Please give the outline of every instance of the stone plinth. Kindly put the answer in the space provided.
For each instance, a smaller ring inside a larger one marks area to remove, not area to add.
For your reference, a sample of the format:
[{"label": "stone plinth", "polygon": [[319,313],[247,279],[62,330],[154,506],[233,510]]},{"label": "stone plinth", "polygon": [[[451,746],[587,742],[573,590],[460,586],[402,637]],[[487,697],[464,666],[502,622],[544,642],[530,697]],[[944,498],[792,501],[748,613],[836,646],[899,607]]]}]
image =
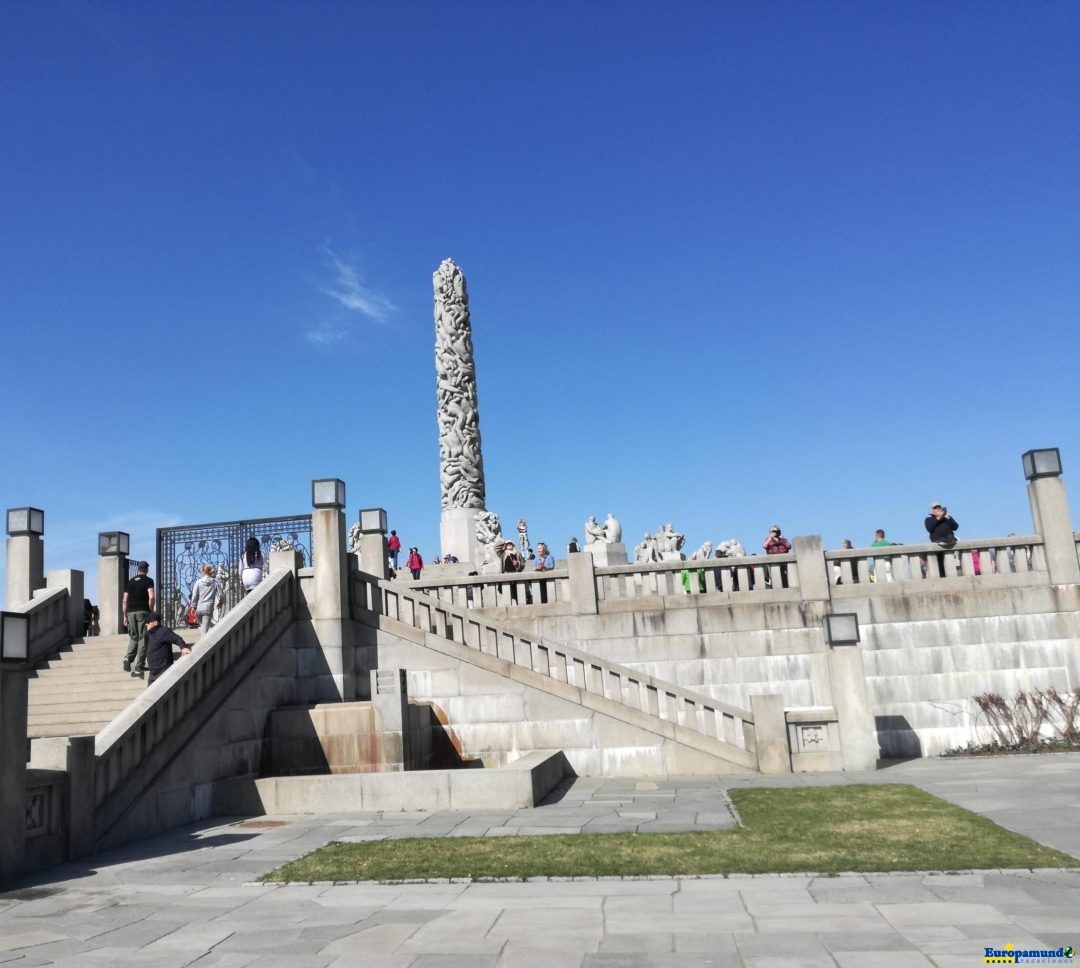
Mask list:
[{"label": "stone plinth", "polygon": [[609,543],[605,542],[593,542],[585,545],[584,551],[592,555],[594,566],[599,567],[604,567],[628,564],[628,556],[625,545],[620,542]]},{"label": "stone plinth", "polygon": [[441,546],[438,552],[441,558],[451,553],[458,558],[461,564],[472,563],[472,570],[478,570],[481,562],[477,558],[477,527],[474,515],[484,509],[472,508],[450,508],[442,510],[440,518],[440,538]]}]

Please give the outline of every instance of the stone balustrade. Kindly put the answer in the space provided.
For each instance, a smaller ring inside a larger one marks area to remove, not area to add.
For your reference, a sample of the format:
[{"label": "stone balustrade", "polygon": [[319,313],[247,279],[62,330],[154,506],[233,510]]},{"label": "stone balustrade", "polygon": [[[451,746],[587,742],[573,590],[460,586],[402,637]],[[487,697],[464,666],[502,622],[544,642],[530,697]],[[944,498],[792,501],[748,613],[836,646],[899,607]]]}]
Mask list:
[{"label": "stone balustrade", "polygon": [[[1038,536],[1011,536],[1007,537],[961,541],[946,549],[937,544],[901,545],[824,552],[833,583],[869,585],[916,582],[947,582],[965,578],[977,578],[980,583],[1016,586],[1047,584],[1049,580],[1042,539]],[[862,591],[871,594],[879,590],[866,587]],[[939,559],[944,567],[944,576],[938,564]]]},{"label": "stone balustrade", "polygon": [[178,661],[97,736],[95,744],[94,803],[98,808],[173,735],[199,702],[224,680],[232,667],[239,663],[252,645],[285,616],[291,621],[294,598],[293,574],[288,570],[271,574],[194,647],[190,655]]},{"label": "stone balustrade", "polygon": [[609,602],[616,599],[685,594],[746,593],[797,600],[800,585],[798,560],[796,554],[785,554],[627,565],[595,568],[597,598],[599,602]]},{"label": "stone balustrade", "polygon": [[411,581],[407,582],[409,587],[461,608],[473,608],[564,603],[570,601],[570,585],[568,572],[563,569],[558,571],[513,573],[494,576],[477,576]]},{"label": "stone balustrade", "polygon": [[[754,719],[751,712],[718,702],[706,696],[569,647],[520,634],[503,626],[494,624],[460,606],[434,598],[424,588],[413,588],[401,582],[375,579],[363,573],[354,573],[352,584],[352,609],[384,616],[543,675],[581,690],[645,713],[751,753],[755,751]],[[558,581],[558,571],[549,574]]]},{"label": "stone balustrade", "polygon": [[[590,555],[582,558],[593,577],[596,604],[575,602],[568,570],[395,582],[394,587],[408,588],[461,608],[494,608],[547,606],[539,611],[554,614],[602,613],[643,606],[642,598],[657,598],[656,608],[674,605],[680,596],[706,596],[713,604],[745,602],[775,603],[850,597],[852,586],[859,586],[859,595],[887,595],[918,582],[925,591],[933,584],[976,580],[980,586],[1021,587],[1050,584],[1043,539],[1037,535],[961,540],[948,549],[936,544],[916,544],[822,552],[816,539],[797,539],[795,550],[790,554],[594,567]],[[819,575],[820,587],[807,582],[807,573]]]},{"label": "stone balustrade", "polygon": [[15,607],[11,611],[28,615],[28,649],[29,661],[31,665],[60,646],[69,637],[69,598],[67,588],[44,588],[35,591],[31,600]]}]

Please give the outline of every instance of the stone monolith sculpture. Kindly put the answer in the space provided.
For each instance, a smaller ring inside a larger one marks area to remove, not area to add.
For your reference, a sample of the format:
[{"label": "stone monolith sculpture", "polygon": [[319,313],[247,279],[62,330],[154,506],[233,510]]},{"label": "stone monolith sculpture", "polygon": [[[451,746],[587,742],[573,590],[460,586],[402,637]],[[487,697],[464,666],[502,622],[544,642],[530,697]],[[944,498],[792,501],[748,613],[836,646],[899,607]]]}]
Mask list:
[{"label": "stone monolith sculpture", "polygon": [[441,555],[453,554],[462,562],[473,561],[477,566],[476,514],[485,510],[485,488],[470,315],[465,277],[451,259],[445,259],[433,275],[440,466],[441,504],[442,510],[440,523]]}]

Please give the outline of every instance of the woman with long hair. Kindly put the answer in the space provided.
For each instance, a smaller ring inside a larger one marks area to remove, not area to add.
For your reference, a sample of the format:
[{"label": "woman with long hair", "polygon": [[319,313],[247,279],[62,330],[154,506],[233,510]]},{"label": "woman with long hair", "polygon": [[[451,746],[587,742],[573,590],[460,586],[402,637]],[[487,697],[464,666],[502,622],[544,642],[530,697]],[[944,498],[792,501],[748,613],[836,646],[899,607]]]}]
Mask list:
[{"label": "woman with long hair", "polygon": [[260,543],[256,537],[252,536],[246,540],[244,553],[239,563],[239,569],[245,594],[250,593],[262,581],[267,569],[266,561],[262,552]]}]

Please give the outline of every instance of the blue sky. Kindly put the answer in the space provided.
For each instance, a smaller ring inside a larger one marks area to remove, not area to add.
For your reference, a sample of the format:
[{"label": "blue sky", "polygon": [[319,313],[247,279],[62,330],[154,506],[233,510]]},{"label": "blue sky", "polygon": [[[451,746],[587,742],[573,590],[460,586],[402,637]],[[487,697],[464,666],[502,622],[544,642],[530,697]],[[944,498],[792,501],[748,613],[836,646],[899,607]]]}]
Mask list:
[{"label": "blue sky", "polygon": [[93,567],[97,530],[131,530],[136,552],[150,555],[156,526],[307,511],[312,476],[347,480],[350,521],[360,506],[384,506],[406,543],[437,553],[439,507],[431,275],[442,258],[454,257],[470,282],[489,507],[560,549],[589,514],[617,513],[629,539],[670,520],[692,544],[731,537],[758,546],[769,524],[863,546],[881,526],[896,540],[918,540],[929,501],[947,501],[967,538],[1032,530],[1018,455],[1030,447],[1061,446],[1067,481],[1080,456],[1075,370],[1080,289],[1080,6],[1067,3],[646,3],[8,2],[0,5],[0,313],[5,364],[0,500],[47,510],[47,567]]}]

